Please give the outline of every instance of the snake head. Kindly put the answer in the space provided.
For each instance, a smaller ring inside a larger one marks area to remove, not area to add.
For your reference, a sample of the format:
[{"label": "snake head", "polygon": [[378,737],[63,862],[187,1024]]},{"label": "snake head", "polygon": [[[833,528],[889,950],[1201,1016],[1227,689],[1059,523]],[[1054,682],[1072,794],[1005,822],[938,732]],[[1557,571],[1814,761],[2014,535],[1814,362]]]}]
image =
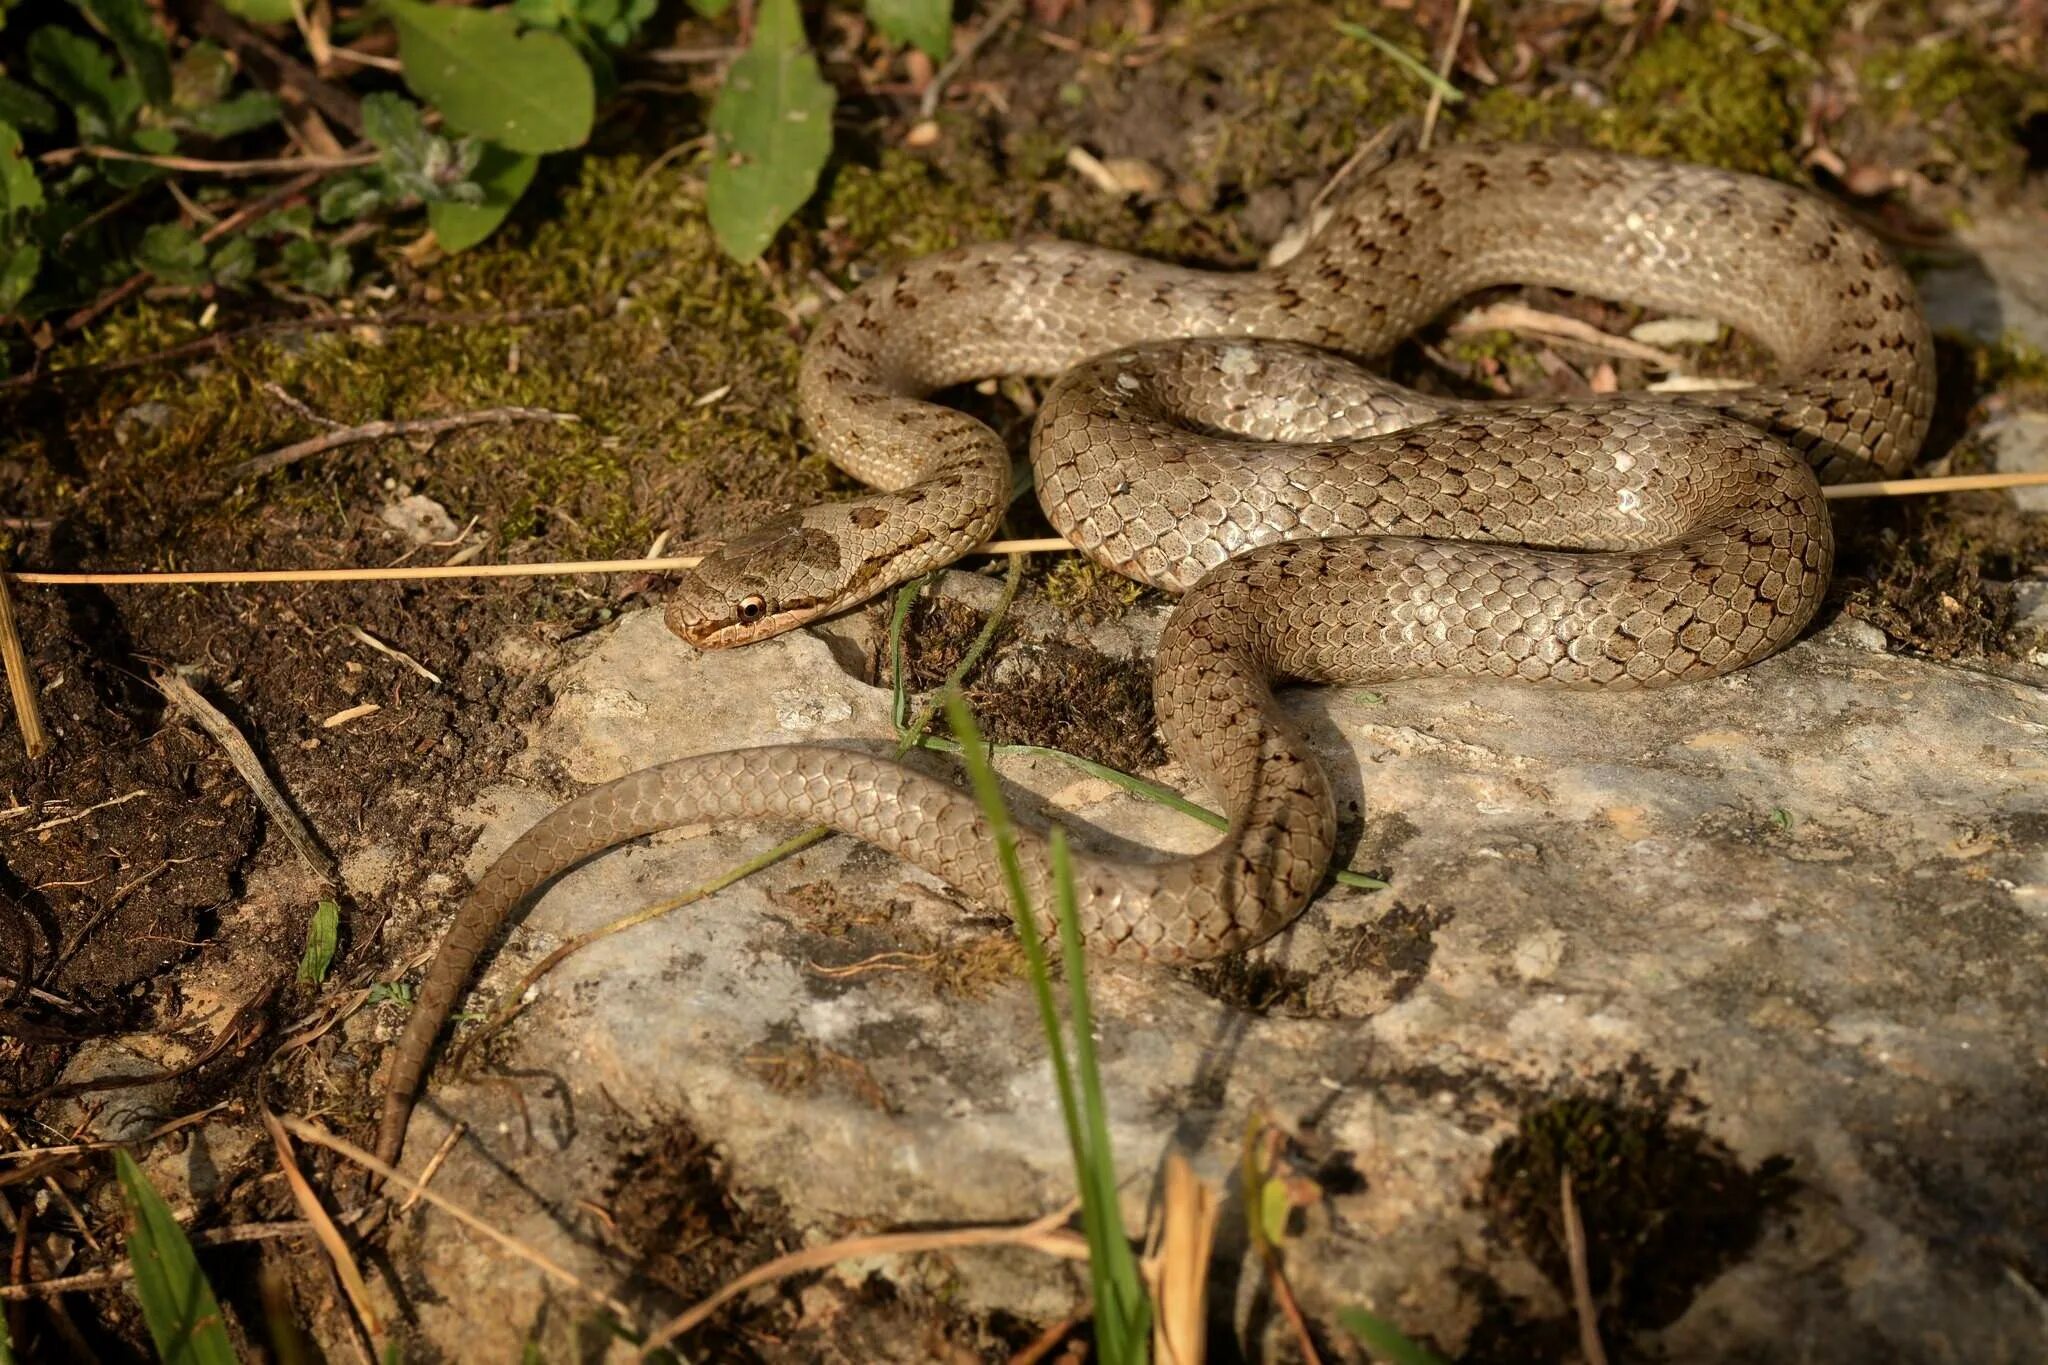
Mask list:
[{"label": "snake head", "polygon": [[857,604],[861,597],[852,566],[843,567],[840,539],[827,527],[815,524],[819,508],[780,515],[710,553],[693,569],[684,572],[664,611],[667,628],[699,649],[720,649],[768,639]]}]

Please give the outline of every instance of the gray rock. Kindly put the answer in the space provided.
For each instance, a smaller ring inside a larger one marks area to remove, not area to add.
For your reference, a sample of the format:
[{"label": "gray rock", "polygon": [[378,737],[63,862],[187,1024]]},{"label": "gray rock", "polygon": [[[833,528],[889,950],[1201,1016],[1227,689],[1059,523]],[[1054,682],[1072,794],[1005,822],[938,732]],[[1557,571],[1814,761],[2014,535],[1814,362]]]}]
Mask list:
[{"label": "gray rock", "polygon": [[1957,232],[1957,240],[1969,255],[1967,260],[1928,271],[1919,279],[1919,289],[1929,321],[1937,329],[1955,329],[1989,343],[2014,332],[2036,347],[2048,346],[2048,257],[2041,245],[2048,237],[2048,216],[2037,210],[2017,210],[2008,214],[1989,216]]},{"label": "gray rock", "polygon": [[[95,1140],[126,1143],[143,1136],[172,1116],[175,1081],[112,1085],[58,1101],[49,1120],[62,1131],[78,1131]],[[171,1068],[154,1054],[164,1046],[161,1039],[141,1037],[130,1040],[110,1038],[88,1040],[77,1047],[59,1078],[59,1084],[106,1082],[158,1075]]]},{"label": "gray rock", "polygon": [[456,523],[442,504],[427,495],[413,493],[398,498],[379,509],[379,519],[404,539],[415,545],[446,544],[452,541],[458,533]]},{"label": "gray rock", "polygon": [[[2001,473],[2048,473],[2048,412],[2021,411],[1987,424],[1981,430],[1982,437],[1990,446],[1994,470]],[[2035,513],[2048,513],[2048,485],[2012,488],[2009,493],[2022,510]]]},{"label": "gray rock", "polygon": [[[1646,1345],[1682,1361],[2038,1360],[2048,1355],[2038,1276],[2048,1254],[2048,1186],[2038,1135],[2048,1091],[2048,690],[1873,650],[1844,623],[1736,676],[1665,692],[1603,696],[1454,681],[1288,693],[1362,827],[1356,863],[1391,880],[1382,893],[1335,889],[1252,958],[1290,1003],[1263,1015],[1227,1002],[1206,977],[1158,970],[1090,968],[1112,1129],[1135,1227],[1157,1162],[1176,1148],[1229,1187],[1248,1115],[1267,1113],[1351,1179],[1327,1179],[1288,1258],[1295,1289],[1314,1317],[1364,1304],[1455,1352],[1482,1316],[1482,1283],[1525,1317],[1563,1319],[1568,1301],[1487,1212],[1487,1170],[1524,1115],[1615,1072],[1684,1077],[1696,1124],[1744,1167],[1789,1158],[1798,1187],[1759,1238]],[[674,915],[597,943],[548,975],[501,1055],[514,1082],[442,1075],[408,1151],[416,1170],[451,1113],[473,1125],[436,1185],[586,1274],[617,1275],[578,1199],[599,1200],[630,1135],[682,1119],[728,1154],[736,1187],[774,1193],[814,1238],[899,1224],[1024,1220],[1065,1202],[1074,1184],[1029,991],[1007,975],[975,992],[948,971],[1009,932],[1002,915],[963,905],[922,872],[839,837]],[[561,795],[534,773],[596,781],[668,756],[800,737],[887,748],[887,694],[849,678],[824,640],[807,632],[732,653],[694,655],[645,611],[622,618],[556,679],[560,700],[513,779],[479,804],[472,876]],[[728,826],[672,833],[598,859],[546,893],[487,974],[478,1007],[554,943],[706,881],[789,832]],[[460,1358],[510,1358],[545,1315],[533,1275],[422,1210],[398,1244],[428,1336]],[[880,1274],[1044,1321],[1071,1310],[1079,1291],[1073,1268],[1014,1252],[872,1264]],[[1201,847],[1207,831],[1049,761],[1005,762],[1013,792],[1074,813],[1105,835],[1167,850]],[[1223,1217],[1225,1267],[1243,1252],[1234,1202]]]}]

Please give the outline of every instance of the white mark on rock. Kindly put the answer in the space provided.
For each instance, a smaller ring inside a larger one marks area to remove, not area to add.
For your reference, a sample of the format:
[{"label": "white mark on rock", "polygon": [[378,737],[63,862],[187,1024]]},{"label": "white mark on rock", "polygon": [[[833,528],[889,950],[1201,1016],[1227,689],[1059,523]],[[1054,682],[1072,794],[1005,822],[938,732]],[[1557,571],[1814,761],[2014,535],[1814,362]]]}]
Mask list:
[{"label": "white mark on rock", "polygon": [[773,697],[778,726],[785,732],[807,733],[853,718],[854,711],[851,703],[843,697],[833,694],[821,695],[804,688],[792,687],[779,690]]}]

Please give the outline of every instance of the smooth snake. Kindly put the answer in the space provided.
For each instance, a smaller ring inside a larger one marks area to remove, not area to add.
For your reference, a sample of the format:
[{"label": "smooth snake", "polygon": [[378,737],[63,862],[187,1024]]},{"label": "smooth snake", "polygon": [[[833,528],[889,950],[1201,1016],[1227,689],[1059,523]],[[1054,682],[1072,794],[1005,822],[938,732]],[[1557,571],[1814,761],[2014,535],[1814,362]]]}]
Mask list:
[{"label": "smooth snake", "polygon": [[[1274,679],[1355,684],[1430,674],[1510,677],[1572,687],[1630,687],[1710,677],[1769,655],[1805,627],[1826,588],[1833,542],[1820,482],[1898,473],[1920,447],[1933,403],[1933,346],[1908,277],[1869,234],[1814,195],[1752,176],[1594,152],[1477,146],[1384,156],[1362,168],[1305,250],[1281,267],[1210,273],[1061,241],[973,245],[914,261],[871,280],[826,315],[804,349],[797,400],[811,439],[834,463],[882,492],[785,514],[718,549],[669,598],[668,625],[700,648],[748,643],[846,609],[961,556],[991,537],[1011,494],[1011,456],[994,430],[927,396],[970,379],[1060,375],[1031,437],[1040,499],[1052,524],[1100,564],[1183,595],[1157,650],[1155,706],[1169,750],[1230,813],[1229,831],[1205,853],[1138,863],[1077,854],[1080,919],[1091,949],[1175,963],[1210,958],[1253,944],[1292,920],[1326,877],[1338,832],[1331,787],[1297,729],[1272,703]],[[430,966],[392,1065],[378,1150],[393,1160],[440,1030],[479,956],[513,909],[554,876],[625,840],[692,821],[787,819],[829,824],[921,865],[983,904],[1006,901],[981,810],[953,783],[869,752],[789,744],[676,759],[596,787],[547,815],[500,856],[471,892]],[[1474,290],[1538,284],[1721,320],[1770,348],[1775,377],[1740,391],[1555,402],[1462,402],[1415,395],[1360,368]],[[1043,833],[1021,831],[1033,904],[1050,904]]]}]

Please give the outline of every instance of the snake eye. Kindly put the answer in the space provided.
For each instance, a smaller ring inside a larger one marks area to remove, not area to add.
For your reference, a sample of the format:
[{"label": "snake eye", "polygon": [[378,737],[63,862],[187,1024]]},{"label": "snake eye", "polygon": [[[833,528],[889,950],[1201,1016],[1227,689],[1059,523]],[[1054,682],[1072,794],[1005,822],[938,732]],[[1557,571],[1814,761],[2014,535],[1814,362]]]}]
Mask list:
[{"label": "snake eye", "polygon": [[736,606],[737,620],[742,624],[753,624],[762,619],[767,610],[767,602],[759,595],[752,595],[739,601]]}]

